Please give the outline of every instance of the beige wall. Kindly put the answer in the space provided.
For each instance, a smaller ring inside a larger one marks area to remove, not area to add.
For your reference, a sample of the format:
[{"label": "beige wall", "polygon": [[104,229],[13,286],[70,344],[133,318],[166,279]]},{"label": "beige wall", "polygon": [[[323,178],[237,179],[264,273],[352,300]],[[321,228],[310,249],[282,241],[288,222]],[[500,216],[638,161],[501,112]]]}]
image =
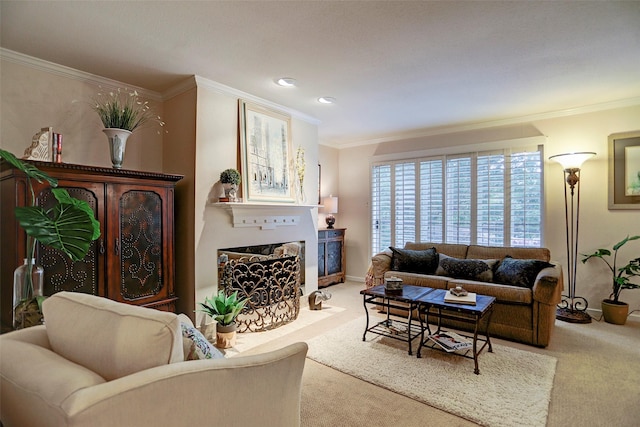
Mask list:
[{"label": "beige wall", "polygon": [[[640,129],[640,105],[590,113],[540,120],[529,123],[439,135],[405,141],[388,142],[339,150],[338,166],[340,203],[340,225],[348,228],[347,253],[347,276],[362,279],[366,273],[370,258],[369,212],[369,181],[370,165],[374,156],[386,155],[459,145],[467,145],[474,141],[483,142],[522,138],[544,135],[548,137],[545,146],[545,159],[554,154],[575,151],[595,151],[597,156],[583,165],[580,220],[579,252],[586,253],[601,247],[610,247],[628,234],[640,234],[640,210],[607,210],[607,139],[609,134]],[[550,248],[553,259],[566,265],[563,173],[558,163],[545,161],[545,184],[544,245]],[[586,297],[593,308],[599,308],[599,302],[610,293],[610,276],[604,267],[595,261],[584,265],[579,262],[577,277],[577,295]],[[640,256],[640,240],[628,244],[621,253],[620,260],[626,260]],[[631,309],[640,309],[640,290],[628,290],[622,292],[622,298],[631,304]]]},{"label": "beige wall", "polygon": [[[17,62],[3,54],[0,58],[1,79],[0,96],[0,106],[2,114],[0,125],[0,146],[20,157],[31,143],[33,136],[44,127],[53,127],[53,131],[63,135],[63,162],[107,167],[111,167],[107,138],[102,132],[103,127],[99,117],[93,110],[91,100],[100,90],[99,85],[106,87],[127,87],[120,83],[98,78],[91,78],[74,70],[52,64],[45,64],[46,68],[33,66],[25,62]],[[160,127],[151,126],[137,130],[128,140],[123,168],[162,172],[162,147],[163,133]],[[159,95],[152,92],[141,92],[159,115],[163,116],[162,103],[157,101]]]}]

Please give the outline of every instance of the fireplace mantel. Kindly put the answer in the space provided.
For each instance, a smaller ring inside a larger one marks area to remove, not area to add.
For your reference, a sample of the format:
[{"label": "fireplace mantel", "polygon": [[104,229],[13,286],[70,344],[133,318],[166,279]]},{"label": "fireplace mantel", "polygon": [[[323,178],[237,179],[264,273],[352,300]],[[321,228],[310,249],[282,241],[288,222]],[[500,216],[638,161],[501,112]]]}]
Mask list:
[{"label": "fireplace mantel", "polygon": [[265,230],[272,230],[277,227],[286,226],[299,226],[301,214],[318,206],[314,205],[263,203],[250,203],[218,202],[209,204],[211,206],[224,209],[229,213],[232,219],[233,227],[256,227]]}]

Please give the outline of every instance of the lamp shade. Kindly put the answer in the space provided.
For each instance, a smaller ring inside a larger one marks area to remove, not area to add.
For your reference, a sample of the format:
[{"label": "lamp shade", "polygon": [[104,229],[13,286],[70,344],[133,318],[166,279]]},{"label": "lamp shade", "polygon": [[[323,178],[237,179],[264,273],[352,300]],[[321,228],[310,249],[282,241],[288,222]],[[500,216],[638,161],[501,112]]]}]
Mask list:
[{"label": "lamp shade", "polygon": [[596,152],[576,152],[572,153],[559,154],[548,158],[561,164],[564,169],[580,169],[581,165],[587,160],[596,155]]},{"label": "lamp shade", "polygon": [[324,197],[323,202],[324,207],[323,209],[324,213],[331,214],[338,213],[338,198],[334,196]]}]

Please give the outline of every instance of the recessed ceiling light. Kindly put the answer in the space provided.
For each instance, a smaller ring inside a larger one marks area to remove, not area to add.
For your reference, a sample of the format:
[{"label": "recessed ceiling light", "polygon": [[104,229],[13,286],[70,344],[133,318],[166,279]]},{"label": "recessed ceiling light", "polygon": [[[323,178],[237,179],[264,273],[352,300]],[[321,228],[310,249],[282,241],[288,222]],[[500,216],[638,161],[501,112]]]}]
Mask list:
[{"label": "recessed ceiling light", "polygon": [[295,85],[296,80],[292,78],[288,77],[282,77],[284,78],[280,78],[276,79],[276,83],[281,86],[286,87],[294,87]]},{"label": "recessed ceiling light", "polygon": [[336,102],[336,99],[332,97],[320,97],[319,99],[318,97],[318,102],[325,104],[332,104]]}]

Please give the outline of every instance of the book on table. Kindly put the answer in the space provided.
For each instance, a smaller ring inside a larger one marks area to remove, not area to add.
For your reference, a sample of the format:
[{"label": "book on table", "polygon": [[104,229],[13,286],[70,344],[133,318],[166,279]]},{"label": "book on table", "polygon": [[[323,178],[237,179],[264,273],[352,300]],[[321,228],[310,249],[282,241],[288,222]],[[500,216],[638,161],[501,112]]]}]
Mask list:
[{"label": "book on table", "polygon": [[448,352],[452,352],[458,350],[462,350],[467,349],[473,346],[473,342],[463,336],[451,331],[441,331],[441,332],[434,334],[428,336],[428,338],[434,342],[444,350]]},{"label": "book on table", "polygon": [[450,290],[447,290],[444,298],[444,302],[449,303],[453,303],[471,305],[476,305],[476,293],[468,292],[467,295],[455,296],[457,295],[452,294]]}]

